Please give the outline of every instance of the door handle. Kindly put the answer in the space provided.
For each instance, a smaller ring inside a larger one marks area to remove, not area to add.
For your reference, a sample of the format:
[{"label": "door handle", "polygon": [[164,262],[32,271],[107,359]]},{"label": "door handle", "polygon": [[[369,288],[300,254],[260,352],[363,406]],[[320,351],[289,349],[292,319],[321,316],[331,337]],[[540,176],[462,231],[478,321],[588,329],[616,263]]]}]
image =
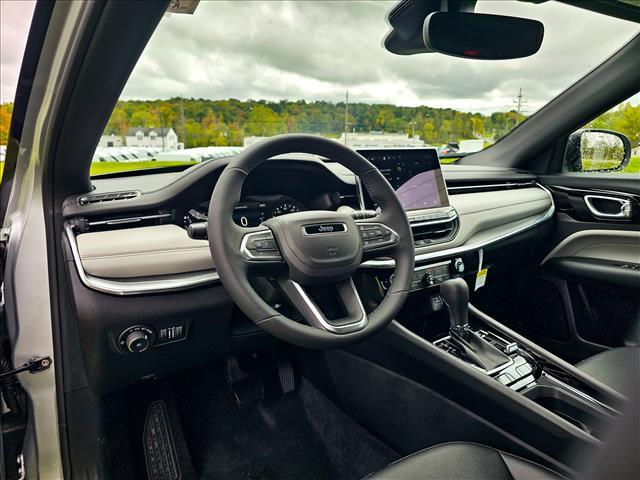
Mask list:
[{"label": "door handle", "polygon": [[[591,214],[598,218],[607,219],[630,219],[632,215],[631,200],[614,197],[598,195],[585,195],[584,200]],[[602,209],[604,204],[609,202],[613,203],[611,211],[603,211]]]}]

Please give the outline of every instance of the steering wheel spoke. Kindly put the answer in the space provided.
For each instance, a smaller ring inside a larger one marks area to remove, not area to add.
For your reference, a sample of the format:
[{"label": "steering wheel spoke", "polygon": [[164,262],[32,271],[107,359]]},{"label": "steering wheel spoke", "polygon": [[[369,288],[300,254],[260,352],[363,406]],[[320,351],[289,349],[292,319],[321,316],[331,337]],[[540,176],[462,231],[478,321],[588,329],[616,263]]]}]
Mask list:
[{"label": "steering wheel spoke", "polygon": [[278,272],[282,269],[285,263],[272,231],[267,228],[256,228],[243,234],[240,241],[238,255],[242,261],[242,266],[247,274],[262,276],[276,276]]},{"label": "steering wheel spoke", "polygon": [[329,319],[303,286],[296,282],[287,278],[278,279],[278,284],[287,298],[308,324],[316,328],[336,334],[343,334],[356,332],[365,328],[368,323],[368,317],[354,283],[351,278],[339,282],[333,286],[339,300],[344,308],[346,315],[340,318]]},{"label": "steering wheel spoke", "polygon": [[383,223],[374,221],[356,221],[357,226],[362,240],[363,249],[363,253],[368,256],[372,254],[381,254],[396,247],[399,243],[399,236],[397,232]]}]

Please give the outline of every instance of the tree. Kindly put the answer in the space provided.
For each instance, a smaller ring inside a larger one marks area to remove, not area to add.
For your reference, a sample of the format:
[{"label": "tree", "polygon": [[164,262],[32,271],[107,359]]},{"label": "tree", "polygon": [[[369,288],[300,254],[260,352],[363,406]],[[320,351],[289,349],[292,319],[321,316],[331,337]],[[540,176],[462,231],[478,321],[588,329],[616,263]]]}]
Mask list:
[{"label": "tree", "polygon": [[13,111],[13,102],[8,102],[10,103],[0,104],[0,145],[7,145],[9,137],[12,109]]},{"label": "tree", "polygon": [[271,136],[287,132],[287,128],[286,124],[282,118],[270,108],[264,105],[258,104],[253,107],[249,115],[244,128],[246,135],[263,136]]}]

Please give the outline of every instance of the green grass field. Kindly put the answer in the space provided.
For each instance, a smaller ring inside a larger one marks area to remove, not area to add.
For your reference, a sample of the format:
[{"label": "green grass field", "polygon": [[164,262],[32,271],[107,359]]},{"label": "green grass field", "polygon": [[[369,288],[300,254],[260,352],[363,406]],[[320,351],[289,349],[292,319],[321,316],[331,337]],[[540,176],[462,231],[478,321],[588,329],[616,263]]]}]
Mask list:
[{"label": "green grass field", "polygon": [[[125,163],[113,162],[105,162],[93,163],[91,167],[91,175],[97,175],[116,172],[166,167],[177,166],[187,166],[195,164],[197,162],[180,162],[158,161],[146,161],[144,162],[129,162]],[[619,172],[613,172],[620,174],[627,173],[640,174],[640,157],[634,156],[625,169]],[[446,164],[454,163],[459,159],[455,158],[441,159],[441,163]],[[0,161],[0,179],[2,176],[4,163]]]},{"label": "green grass field", "polygon": [[[90,173],[92,176],[97,175],[116,172],[156,168],[178,166],[189,166],[198,162],[186,161],[182,162],[178,161],[145,161],[143,162],[128,162],[124,163],[114,162],[106,162],[92,163]],[[0,162],[0,177],[1,179],[4,167],[4,162]]]},{"label": "green grass field", "polygon": [[177,166],[189,166],[198,163],[191,161],[146,161],[142,162],[128,162],[124,163],[116,162],[106,162],[92,163],[91,170],[90,172],[92,176],[97,175],[124,171],[148,169]]}]

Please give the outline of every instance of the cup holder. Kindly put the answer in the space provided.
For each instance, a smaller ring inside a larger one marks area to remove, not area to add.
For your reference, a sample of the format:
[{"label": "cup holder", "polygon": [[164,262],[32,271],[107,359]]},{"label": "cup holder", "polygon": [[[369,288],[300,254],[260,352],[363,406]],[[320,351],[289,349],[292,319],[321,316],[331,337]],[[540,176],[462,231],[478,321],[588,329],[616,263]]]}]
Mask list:
[{"label": "cup holder", "polygon": [[522,392],[523,395],[577,427],[597,438],[602,438],[609,425],[615,418],[608,409],[588,397],[573,392],[571,388],[542,376],[534,386]]}]

